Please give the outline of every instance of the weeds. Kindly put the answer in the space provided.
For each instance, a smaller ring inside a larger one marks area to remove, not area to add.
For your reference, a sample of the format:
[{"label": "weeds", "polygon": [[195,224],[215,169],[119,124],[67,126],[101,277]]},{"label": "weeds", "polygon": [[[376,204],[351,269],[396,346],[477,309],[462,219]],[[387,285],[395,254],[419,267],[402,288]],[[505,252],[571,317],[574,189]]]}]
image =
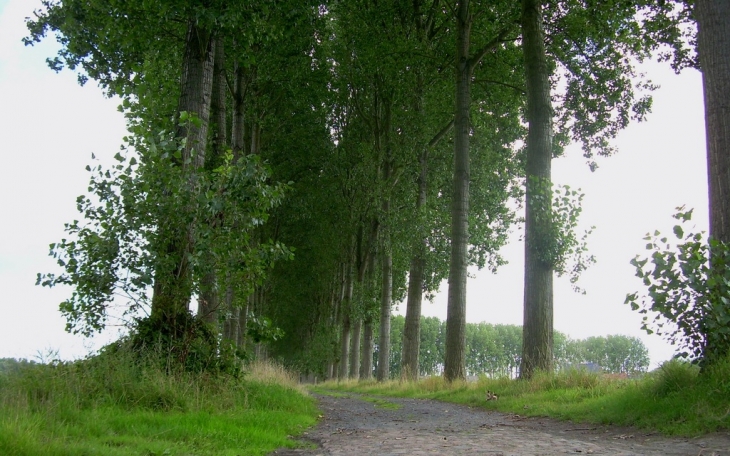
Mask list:
[{"label": "weeds", "polygon": [[296,385],[296,377],[279,366],[259,362],[246,369],[243,376],[176,371],[168,373],[159,359],[143,359],[125,349],[117,349],[112,353],[103,353],[85,360],[47,364],[28,364],[0,371],[0,455],[121,455],[142,454],[257,455],[266,454],[278,447],[296,445],[286,436],[298,434],[314,423],[317,412],[312,399],[303,395]]}]

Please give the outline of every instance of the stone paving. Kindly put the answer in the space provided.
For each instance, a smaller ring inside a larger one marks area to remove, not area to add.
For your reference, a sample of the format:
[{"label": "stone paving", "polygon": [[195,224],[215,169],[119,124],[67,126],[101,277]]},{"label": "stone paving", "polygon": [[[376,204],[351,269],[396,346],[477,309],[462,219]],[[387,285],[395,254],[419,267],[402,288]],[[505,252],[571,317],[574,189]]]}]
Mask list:
[{"label": "stone paving", "polygon": [[307,455],[355,456],[360,455],[478,455],[501,456],[585,454],[602,455],[667,455],[730,456],[730,433],[720,433],[692,439],[667,437],[634,429],[595,425],[585,425],[542,418],[530,418],[494,412],[436,401],[409,399],[386,399],[400,405],[399,409],[382,408],[371,402],[358,399],[358,395],[351,394],[341,397],[317,396],[323,415],[319,425],[304,434],[301,440],[316,448],[276,450],[272,455],[282,456]]}]

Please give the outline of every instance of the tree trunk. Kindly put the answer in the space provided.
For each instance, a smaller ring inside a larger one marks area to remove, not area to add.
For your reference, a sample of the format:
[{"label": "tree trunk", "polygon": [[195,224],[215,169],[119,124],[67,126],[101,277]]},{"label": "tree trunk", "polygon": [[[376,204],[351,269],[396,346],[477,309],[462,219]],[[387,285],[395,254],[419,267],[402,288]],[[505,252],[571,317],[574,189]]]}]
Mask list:
[{"label": "tree trunk", "polygon": [[[726,0],[696,0],[694,12],[698,25],[698,52],[703,79],[709,191],[710,237],[730,245],[730,3]],[[704,349],[704,360],[720,360],[726,349],[713,342],[714,337],[706,337],[706,345]]]},{"label": "tree trunk", "polygon": [[239,325],[238,322],[241,308],[233,306],[233,288],[229,285],[226,289],[224,304],[228,314],[223,324],[223,339],[237,347]]},{"label": "tree trunk", "polygon": [[392,248],[390,244],[390,229],[389,222],[392,161],[392,153],[390,140],[391,118],[391,102],[390,98],[381,93],[380,103],[375,106],[382,108],[382,121],[377,130],[377,150],[383,154],[382,176],[383,190],[381,205],[381,212],[385,223],[381,222],[382,227],[382,282],[380,312],[380,325],[378,359],[378,364],[376,377],[379,382],[388,380],[390,375],[390,338],[392,291]]},{"label": "tree trunk", "polygon": [[411,381],[417,381],[419,376],[420,325],[420,321],[422,305],[424,271],[425,259],[424,260],[425,249],[421,239],[418,239],[413,254],[409,270],[409,281],[406,313],[402,347],[402,378]]},{"label": "tree trunk", "polygon": [[471,19],[468,0],[461,0],[457,7],[456,83],[455,129],[454,148],[454,190],[452,206],[451,247],[447,311],[446,347],[444,367],[444,374],[447,382],[465,378],[465,336],[466,314],[466,291],[468,252],[468,237],[469,185],[470,174],[469,165],[469,121],[471,66],[469,60]]},{"label": "tree trunk", "polygon": [[730,244],[730,3],[726,0],[696,0],[694,13],[698,23],[698,51],[703,80],[704,94],[709,191],[710,237]]},{"label": "tree trunk", "polygon": [[374,329],[372,316],[367,316],[364,321],[362,352],[362,359],[360,369],[360,379],[369,380],[373,378],[373,363],[374,341]]},{"label": "tree trunk", "polygon": [[[427,247],[427,239],[420,227],[417,231],[418,235],[413,244],[411,261],[409,271],[409,279],[405,323],[403,337],[401,365],[402,369],[401,378],[411,381],[417,381],[419,374],[420,328],[426,251]],[[418,224],[423,223],[423,212],[427,199],[428,150],[435,146],[451,129],[454,125],[453,120],[434,136],[428,144],[421,152],[419,156],[420,170],[418,181],[418,193],[416,203],[416,212],[418,216]]]},{"label": "tree trunk", "polygon": [[[212,155],[211,160],[215,167],[225,153],[227,142],[227,130],[225,55],[223,40],[217,40],[215,46],[214,69],[214,76],[212,89],[211,110],[211,149]],[[219,299],[214,266],[210,252],[206,252],[206,262],[209,266],[209,270],[205,272],[202,278],[198,303],[198,317],[217,328],[218,321]],[[215,227],[215,218],[208,223]]]},{"label": "tree trunk", "polygon": [[233,102],[232,131],[232,146],[234,157],[236,160],[246,152],[243,149],[245,141],[245,128],[244,105],[246,87],[244,79],[244,68],[237,61],[234,66],[234,79]]},{"label": "tree trunk", "polygon": [[351,339],[349,377],[352,378],[359,378],[361,348],[362,324],[362,319],[358,318],[352,321],[351,327],[352,327]]},{"label": "tree trunk", "polygon": [[[381,382],[389,379],[390,343],[390,317],[392,298],[392,253],[388,241],[388,230],[384,230],[384,246],[382,250],[382,284],[381,297],[380,320],[379,348],[378,355],[377,381]],[[385,202],[384,209],[386,209],[389,203]]]},{"label": "tree trunk", "polygon": [[[366,316],[364,321],[363,340],[360,373],[360,378],[366,380],[372,379],[373,375],[374,334],[373,318],[370,309],[367,309]],[[367,282],[364,286],[368,297],[373,296],[376,287],[375,282],[375,253],[371,252],[367,259]]]},{"label": "tree trunk", "polygon": [[544,41],[541,4],[539,0],[522,0],[522,36],[527,92],[527,119],[529,126],[526,148],[526,201],[523,347],[519,377],[528,379],[538,370],[551,371],[553,360],[553,271],[551,259],[545,257],[545,241],[550,242],[551,202],[550,184],[552,149],[552,111],[549,76]]},{"label": "tree trunk", "polygon": [[342,302],[341,310],[342,318],[341,341],[341,354],[339,362],[340,371],[339,378],[343,380],[348,378],[348,366],[351,331],[351,322],[350,318],[351,308],[351,304],[353,293],[353,277],[352,262],[350,258],[346,267],[345,284],[345,293]]},{"label": "tree trunk", "polygon": [[[207,142],[211,95],[212,95],[215,41],[210,31],[198,27],[193,19],[188,24],[181,80],[181,89],[177,112],[185,112],[196,115],[201,121],[197,124],[193,123],[177,128],[176,137],[186,140],[182,155],[182,167],[188,168],[191,184],[195,184],[196,170],[202,168],[205,162],[205,150]],[[160,318],[164,321],[173,321],[176,315],[187,312],[193,287],[192,269],[188,259],[194,244],[194,234],[192,225],[168,232],[170,239],[166,254],[172,257],[170,263],[175,265],[172,271],[156,270],[153,291],[152,316]]]}]

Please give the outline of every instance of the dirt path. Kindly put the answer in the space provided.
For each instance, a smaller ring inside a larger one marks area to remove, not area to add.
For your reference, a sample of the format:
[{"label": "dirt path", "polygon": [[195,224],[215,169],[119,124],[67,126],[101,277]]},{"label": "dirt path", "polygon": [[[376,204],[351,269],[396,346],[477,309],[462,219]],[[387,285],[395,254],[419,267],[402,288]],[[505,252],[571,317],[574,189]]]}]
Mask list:
[{"label": "dirt path", "polygon": [[[348,456],[369,455],[488,455],[492,456],[585,454],[604,455],[677,455],[730,456],[730,433],[715,434],[692,439],[664,437],[658,434],[633,429],[596,425],[586,425],[541,418],[528,418],[429,400],[387,398],[382,402],[372,402],[373,398],[349,394],[339,397],[316,395],[323,417],[318,426],[303,435],[302,440],[317,445],[316,449],[278,450],[271,454],[279,456],[344,455]],[[397,403],[401,408],[386,407]]]}]

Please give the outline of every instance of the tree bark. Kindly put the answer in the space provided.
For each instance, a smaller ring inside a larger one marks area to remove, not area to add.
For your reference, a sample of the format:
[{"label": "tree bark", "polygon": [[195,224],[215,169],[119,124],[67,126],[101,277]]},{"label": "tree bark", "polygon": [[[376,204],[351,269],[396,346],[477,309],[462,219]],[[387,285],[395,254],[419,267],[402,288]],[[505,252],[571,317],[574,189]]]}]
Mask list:
[{"label": "tree bark", "polygon": [[726,0],[696,0],[694,12],[698,25],[698,52],[703,79],[708,169],[710,218],[710,237],[730,244],[730,3]]},{"label": "tree bark", "polygon": [[351,335],[351,339],[349,377],[352,378],[359,378],[360,365],[362,326],[362,319],[357,318],[351,323],[352,330]]},{"label": "tree bark", "polygon": [[462,0],[458,2],[456,18],[457,41],[456,52],[456,90],[454,156],[454,189],[452,205],[451,248],[447,310],[446,347],[444,367],[445,379],[449,382],[460,379],[465,379],[465,336],[466,314],[466,293],[468,250],[468,240],[469,182],[470,178],[469,159],[469,119],[471,70],[469,49],[472,20],[470,13],[468,0]]},{"label": "tree bark", "polygon": [[339,364],[340,369],[339,378],[343,380],[348,378],[350,340],[351,334],[351,322],[350,317],[353,292],[353,277],[352,262],[350,258],[346,267],[345,284],[345,294],[342,301],[341,312],[342,318],[341,341],[341,354]]},{"label": "tree bark", "polygon": [[[384,230],[384,246],[382,250],[382,288],[381,293],[380,326],[377,376],[377,380],[381,382],[389,379],[390,343],[390,328],[391,324],[390,317],[392,298],[392,255],[390,247],[388,244],[388,229]],[[389,202],[384,202],[384,209],[387,209]]]},{"label": "tree bark", "polygon": [[[364,321],[363,340],[360,373],[360,378],[366,380],[373,379],[374,332],[373,315],[368,308]],[[368,257],[366,283],[365,287],[367,296],[372,296],[375,289],[375,254],[371,252]]]},{"label": "tree bark", "polygon": [[545,242],[550,242],[551,199],[550,188],[552,148],[552,109],[549,76],[544,39],[541,4],[539,0],[522,0],[522,39],[527,90],[527,119],[529,126],[526,147],[526,206],[523,347],[519,377],[529,379],[538,370],[551,371],[553,362],[553,272],[552,261],[543,255]]},{"label": "tree bark", "polygon": [[[202,168],[205,162],[205,150],[207,142],[211,98],[212,94],[215,40],[210,31],[199,27],[192,18],[188,23],[181,79],[181,90],[178,102],[178,112],[185,112],[196,115],[200,120],[199,124],[193,123],[177,128],[176,137],[186,140],[182,155],[182,167],[188,168],[191,184],[195,186],[196,170]],[[188,257],[194,244],[194,234],[192,226],[185,226],[168,233],[170,239],[166,254],[171,256],[175,265],[172,271],[155,270],[155,282],[153,287],[152,316],[172,322],[177,314],[187,312],[193,288],[192,270]]]},{"label": "tree bark", "polygon": [[[225,67],[225,53],[223,40],[215,40],[214,75],[212,90],[211,109],[211,143],[212,161],[216,164],[225,153],[227,142],[226,80]],[[220,300],[218,291],[215,271],[213,267],[211,254],[206,252],[206,263],[210,265],[209,270],[205,272],[201,280],[201,286],[198,302],[198,309],[197,316],[210,325],[215,325],[217,329]],[[216,222],[215,218],[209,222],[214,227]]]},{"label": "tree bark", "polygon": [[[427,240],[424,234],[420,234],[414,241],[410,266],[406,313],[402,349],[402,378],[411,381],[417,381],[419,374],[420,328],[425,267],[425,258],[427,246]],[[416,203],[416,212],[418,216],[419,223],[422,223],[422,213],[426,205],[427,197],[428,151],[435,145],[453,128],[454,122],[450,121],[447,126],[437,133],[419,155],[420,171],[418,181],[418,191]],[[418,233],[424,233],[419,228]]]},{"label": "tree bark", "polygon": [[227,309],[227,315],[223,325],[223,339],[237,347],[239,325],[238,321],[241,309],[233,305],[233,288],[227,285],[224,302],[225,309]]},{"label": "tree bark", "polygon": [[360,379],[369,380],[373,378],[373,364],[374,342],[374,329],[372,316],[367,316],[364,321],[362,351],[360,371]]}]

